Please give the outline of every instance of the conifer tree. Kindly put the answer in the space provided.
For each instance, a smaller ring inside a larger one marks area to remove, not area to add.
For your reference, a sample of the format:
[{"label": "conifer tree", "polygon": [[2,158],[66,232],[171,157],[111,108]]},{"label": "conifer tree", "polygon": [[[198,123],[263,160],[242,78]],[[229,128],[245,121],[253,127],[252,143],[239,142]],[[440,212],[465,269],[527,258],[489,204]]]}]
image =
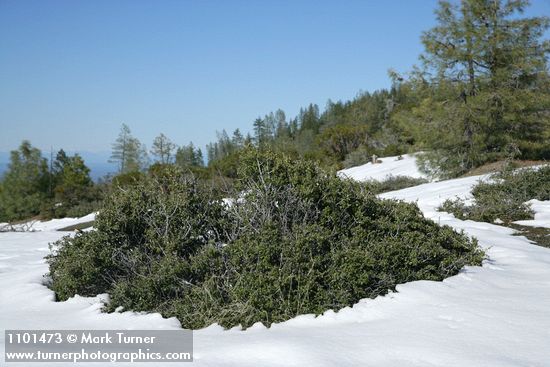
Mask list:
[{"label": "conifer tree", "polygon": [[237,148],[242,148],[244,144],[244,138],[242,134],[238,128],[233,132],[232,140],[231,138],[233,145]]},{"label": "conifer tree", "polygon": [[8,169],[4,175],[2,183],[2,189],[0,192],[0,221],[9,221],[23,219],[39,214],[42,203],[48,196],[49,177],[47,161],[42,156],[40,150],[32,146],[30,142],[25,140],[21,144],[18,150],[15,150],[10,153],[10,161]]},{"label": "conifer tree", "polygon": [[316,133],[318,132],[320,127],[319,112],[319,107],[315,104],[311,104],[305,109],[301,109],[299,114],[300,130],[310,130]]},{"label": "conifer tree", "polygon": [[259,117],[254,121],[253,125],[254,133],[254,141],[256,145],[261,148],[265,146],[269,140],[269,129],[267,125],[265,120]]},{"label": "conifer tree", "polygon": [[112,153],[110,162],[118,164],[119,169],[119,173],[125,173],[139,171],[146,167],[148,159],[146,148],[138,139],[133,137],[129,128],[126,124],[122,124],[121,130],[118,137],[112,147]]},{"label": "conifer tree", "polygon": [[175,144],[171,142],[171,140],[162,133],[154,139],[153,144],[151,148],[151,154],[162,164],[168,164],[172,162],[174,157],[173,158],[173,153],[176,148]]},{"label": "conifer tree", "polygon": [[84,161],[80,155],[76,154],[72,156],[67,156],[63,150],[59,150],[53,163],[55,180],[55,201],[65,207],[75,206],[92,198],[93,194],[90,190],[93,185],[90,175],[90,169],[85,165]]},{"label": "conifer tree", "polygon": [[414,118],[410,121],[416,125],[417,139],[433,152],[428,157],[433,166],[441,166],[448,175],[455,175],[488,161],[499,159],[512,155],[528,158],[544,154],[544,146],[548,145],[550,117],[547,112],[550,105],[550,94],[546,56],[550,51],[550,42],[540,40],[549,23],[547,17],[519,17],[529,2],[522,0],[463,0],[457,5],[442,0],[436,13],[438,25],[425,33],[422,38],[425,49],[423,59],[425,68],[413,78],[417,93],[425,95],[418,107],[413,110]]},{"label": "conifer tree", "polygon": [[202,152],[200,148],[195,148],[192,142],[190,144],[182,146],[177,150],[175,160],[177,165],[183,168],[196,167],[201,167],[204,165]]}]

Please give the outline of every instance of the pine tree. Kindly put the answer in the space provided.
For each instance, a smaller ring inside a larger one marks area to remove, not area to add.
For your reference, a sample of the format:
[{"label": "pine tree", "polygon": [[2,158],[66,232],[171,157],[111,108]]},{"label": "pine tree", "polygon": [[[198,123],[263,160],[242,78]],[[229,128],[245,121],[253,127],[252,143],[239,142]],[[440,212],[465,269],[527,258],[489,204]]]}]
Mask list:
[{"label": "pine tree", "polygon": [[58,175],[62,173],[63,169],[69,158],[66,153],[63,149],[61,149],[57,152],[55,160],[52,163],[53,173],[54,175]]},{"label": "pine tree", "polygon": [[269,114],[265,115],[264,120],[263,118],[265,129],[265,136],[267,141],[272,141],[276,134],[277,126],[277,121],[274,113],[270,112]]},{"label": "pine tree", "polygon": [[219,152],[219,158],[222,158],[227,156],[233,152],[235,151],[235,147],[228,135],[225,129],[221,131],[223,132],[217,132],[218,144]]},{"label": "pine tree", "polygon": [[286,120],[286,116],[283,110],[279,109],[275,112],[275,117],[276,131],[275,136],[279,138],[282,137],[287,137],[290,135],[289,132],[289,128],[288,124]]},{"label": "pine tree", "polygon": [[208,163],[212,162],[218,159],[219,155],[219,151],[217,142],[213,142],[215,143],[210,143],[206,145],[207,151]]},{"label": "pine tree", "polygon": [[306,130],[310,130],[316,133],[319,131],[320,126],[319,111],[319,107],[315,104],[311,104],[305,109],[301,109],[299,115],[300,131]]},{"label": "pine tree", "polygon": [[295,137],[299,130],[298,125],[298,119],[296,118],[294,118],[290,121],[289,126],[289,133],[291,137]]},{"label": "pine tree", "polygon": [[269,128],[267,125],[265,120],[259,117],[254,121],[253,125],[254,133],[254,141],[256,145],[257,146],[261,148],[265,146],[268,143],[269,139]]},{"label": "pine tree", "polygon": [[198,167],[203,167],[204,165],[204,159],[203,154],[201,148],[197,148],[195,152],[194,161],[194,165]]},{"label": "pine tree", "polygon": [[175,161],[176,159],[176,165],[177,165],[183,168],[196,167],[201,167],[204,165],[202,152],[200,148],[195,148],[192,142],[189,144],[181,147],[177,149]]},{"label": "pine tree", "polygon": [[424,34],[422,39],[426,51],[423,57],[425,69],[413,78],[418,93],[425,96],[414,111],[415,117],[411,123],[419,125],[417,139],[424,142],[427,148],[432,149],[431,164],[442,165],[444,170],[455,175],[488,161],[502,158],[512,153],[525,157],[540,154],[548,143],[550,118],[546,112],[550,105],[550,94],[546,56],[550,50],[550,42],[539,40],[549,24],[547,17],[519,18],[528,1],[478,0],[462,0],[459,6],[441,0],[437,13],[437,26]]},{"label": "pine tree", "polygon": [[18,150],[15,150],[10,153],[10,161],[8,169],[4,175],[2,183],[2,189],[0,192],[0,221],[9,221],[23,219],[39,214],[42,203],[48,196],[49,177],[47,161],[41,154],[40,150],[32,146],[29,141],[23,141]]},{"label": "pine tree", "polygon": [[93,185],[90,175],[90,169],[85,165],[84,161],[80,155],[76,154],[70,157],[61,149],[57,154],[55,161],[53,163],[56,186],[54,190],[56,203],[62,204],[65,208],[77,205],[84,201],[90,199],[91,194],[90,190]]},{"label": "pine tree", "polygon": [[148,162],[148,158],[146,148],[140,141],[132,136],[130,129],[126,124],[122,124],[121,130],[118,137],[112,147],[112,152],[110,162],[118,164],[119,169],[119,173],[125,173],[139,171],[145,168]]},{"label": "pine tree", "polygon": [[243,147],[244,143],[244,138],[242,134],[238,128],[233,132],[233,134],[232,139],[231,139],[234,146],[239,149]]},{"label": "pine tree", "polygon": [[175,144],[171,142],[171,140],[162,133],[154,139],[153,144],[151,150],[151,154],[162,164],[167,164],[172,162],[173,158],[173,153],[176,148]]}]

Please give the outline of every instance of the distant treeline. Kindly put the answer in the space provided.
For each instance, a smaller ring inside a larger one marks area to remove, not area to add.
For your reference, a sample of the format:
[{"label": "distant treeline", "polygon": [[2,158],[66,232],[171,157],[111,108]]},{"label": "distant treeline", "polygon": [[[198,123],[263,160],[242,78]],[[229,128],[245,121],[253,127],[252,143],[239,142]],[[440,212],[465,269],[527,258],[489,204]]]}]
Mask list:
[{"label": "distant treeline", "polygon": [[364,93],[347,102],[329,102],[322,113],[316,104],[302,109],[297,117],[288,119],[281,109],[255,120],[253,126],[253,136],[243,137],[238,129],[230,136],[224,131],[218,134],[218,140],[208,146],[209,166],[215,167],[226,175],[233,175],[239,150],[246,144],[253,144],[262,149],[270,149],[317,160],[325,165],[340,168],[365,163],[373,154],[382,155],[398,154],[411,151],[427,151],[422,162],[424,170],[440,177],[455,177],[485,163],[508,158],[523,159],[550,159],[550,81],[547,56],[550,51],[550,41],[541,39],[550,24],[547,17],[522,17],[523,10],[529,5],[528,1],[463,0],[458,4],[441,1],[436,13],[438,25],[421,35],[425,50],[421,57],[422,63],[404,77],[391,70],[392,87],[371,93]]},{"label": "distant treeline", "polygon": [[11,152],[9,165],[0,182],[0,221],[16,221],[39,215],[44,218],[86,215],[96,209],[102,197],[101,185],[95,185],[89,175],[90,171],[81,157],[77,154],[69,156],[61,149],[49,163],[42,155],[40,150],[32,146],[30,142],[24,140],[18,149]]},{"label": "distant treeline", "polygon": [[[176,164],[183,168],[197,170],[204,169],[202,151],[191,144],[177,148],[164,134],[160,134],[153,142],[149,155],[142,143],[132,135],[128,126],[123,124],[119,135],[112,147],[111,162],[117,164],[118,170],[116,174],[106,176],[94,183],[90,176],[90,171],[80,154],[69,155],[62,149],[49,160],[43,157],[42,152],[28,141],[23,141],[17,150],[11,152],[9,165],[0,180],[0,222],[7,221],[11,222],[36,217],[42,219],[82,216],[98,209],[104,196],[114,188],[131,185],[143,177],[143,172],[156,169],[163,165]],[[204,176],[204,172],[195,172]],[[153,157],[152,162],[149,156]]]},{"label": "distant treeline", "polygon": [[235,177],[241,151],[247,146],[284,153],[288,156],[314,160],[326,168],[337,169],[366,163],[373,155],[384,156],[424,150],[420,161],[423,170],[441,178],[455,177],[483,164],[504,159],[546,160],[550,158],[550,76],[547,56],[550,52],[550,41],[542,38],[550,23],[547,17],[525,17],[521,15],[529,1],[479,0],[463,0],[458,4],[441,1],[436,13],[438,25],[421,35],[425,50],[421,57],[421,63],[404,76],[390,70],[392,84],[390,88],[362,94],[350,101],[329,101],[323,111],[315,104],[302,108],[297,117],[289,117],[281,109],[254,120],[251,134],[244,134],[238,129],[229,134],[224,130],[217,133],[217,140],[207,145],[207,164],[201,150],[192,144],[178,146],[162,133],[155,139],[150,150],[133,135],[125,123],[113,146],[111,161],[118,166],[118,174],[95,185],[90,179],[89,170],[79,155],[69,157],[61,150],[53,162],[48,162],[27,141],[11,154],[11,163],[0,184],[0,220],[15,220],[42,213],[53,217],[81,213],[97,205],[106,186],[130,184],[146,171],[161,165],[177,165],[196,175],[214,182],[223,176],[225,184]]}]

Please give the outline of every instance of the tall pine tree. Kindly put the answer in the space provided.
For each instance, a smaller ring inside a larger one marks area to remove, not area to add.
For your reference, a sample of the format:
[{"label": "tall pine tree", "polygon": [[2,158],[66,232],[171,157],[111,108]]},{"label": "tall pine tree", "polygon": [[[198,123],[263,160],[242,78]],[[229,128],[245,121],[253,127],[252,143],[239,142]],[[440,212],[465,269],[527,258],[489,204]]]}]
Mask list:
[{"label": "tall pine tree", "polygon": [[423,35],[422,40],[425,47],[423,58],[425,68],[412,79],[416,86],[416,92],[425,96],[413,111],[414,118],[408,121],[415,126],[416,140],[422,142],[432,152],[427,156],[432,167],[441,167],[444,175],[456,175],[489,161],[513,156],[527,158],[549,158],[548,154],[550,93],[546,55],[550,52],[550,42],[540,40],[549,23],[547,17],[520,17],[528,2],[523,0],[463,0],[457,5],[442,0],[437,11],[437,25]]},{"label": "tall pine tree", "polygon": [[138,139],[133,137],[129,128],[126,124],[122,124],[120,133],[112,147],[112,152],[110,162],[118,164],[119,173],[126,173],[140,171],[146,167],[148,159],[146,148]]}]

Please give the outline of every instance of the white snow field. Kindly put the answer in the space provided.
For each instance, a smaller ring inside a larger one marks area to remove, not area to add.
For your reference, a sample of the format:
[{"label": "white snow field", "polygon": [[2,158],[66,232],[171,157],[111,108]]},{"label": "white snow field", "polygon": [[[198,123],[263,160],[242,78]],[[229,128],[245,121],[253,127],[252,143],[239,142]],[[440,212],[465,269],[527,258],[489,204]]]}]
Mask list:
[{"label": "white snow field", "polygon": [[[268,328],[258,325],[244,331],[235,329],[226,331],[216,325],[194,332],[194,363],[200,366],[422,366],[466,366],[473,367],[550,366],[550,250],[531,244],[525,237],[513,236],[514,230],[491,224],[457,220],[450,214],[437,212],[436,207],[447,198],[468,197],[471,187],[486,175],[425,184],[381,195],[385,198],[395,198],[418,203],[425,216],[443,225],[449,225],[478,238],[482,247],[487,249],[488,258],[482,267],[467,267],[459,274],[441,282],[419,281],[398,285],[396,293],[374,299],[366,299],[338,312],[328,311],[323,316],[304,315]],[[141,314],[130,312],[106,314],[100,312],[100,296],[91,298],[76,297],[65,302],[54,302],[54,294],[43,285],[43,276],[48,270],[43,258],[48,252],[48,243],[65,235],[54,231],[57,222],[49,222],[41,233],[0,233],[0,326],[4,329],[115,329],[167,329],[180,327],[177,319],[165,319],[157,314]],[[18,366],[37,366],[36,363],[13,363]],[[0,336],[3,349],[3,331]]]},{"label": "white snow field", "polygon": [[416,158],[414,154],[401,155],[401,159],[397,156],[378,158],[382,163],[373,164],[370,162],[363,165],[342,170],[337,173],[341,177],[345,177],[352,178],[359,181],[374,180],[382,181],[390,176],[407,176],[415,178],[428,178],[425,174],[419,171],[416,164]]}]

